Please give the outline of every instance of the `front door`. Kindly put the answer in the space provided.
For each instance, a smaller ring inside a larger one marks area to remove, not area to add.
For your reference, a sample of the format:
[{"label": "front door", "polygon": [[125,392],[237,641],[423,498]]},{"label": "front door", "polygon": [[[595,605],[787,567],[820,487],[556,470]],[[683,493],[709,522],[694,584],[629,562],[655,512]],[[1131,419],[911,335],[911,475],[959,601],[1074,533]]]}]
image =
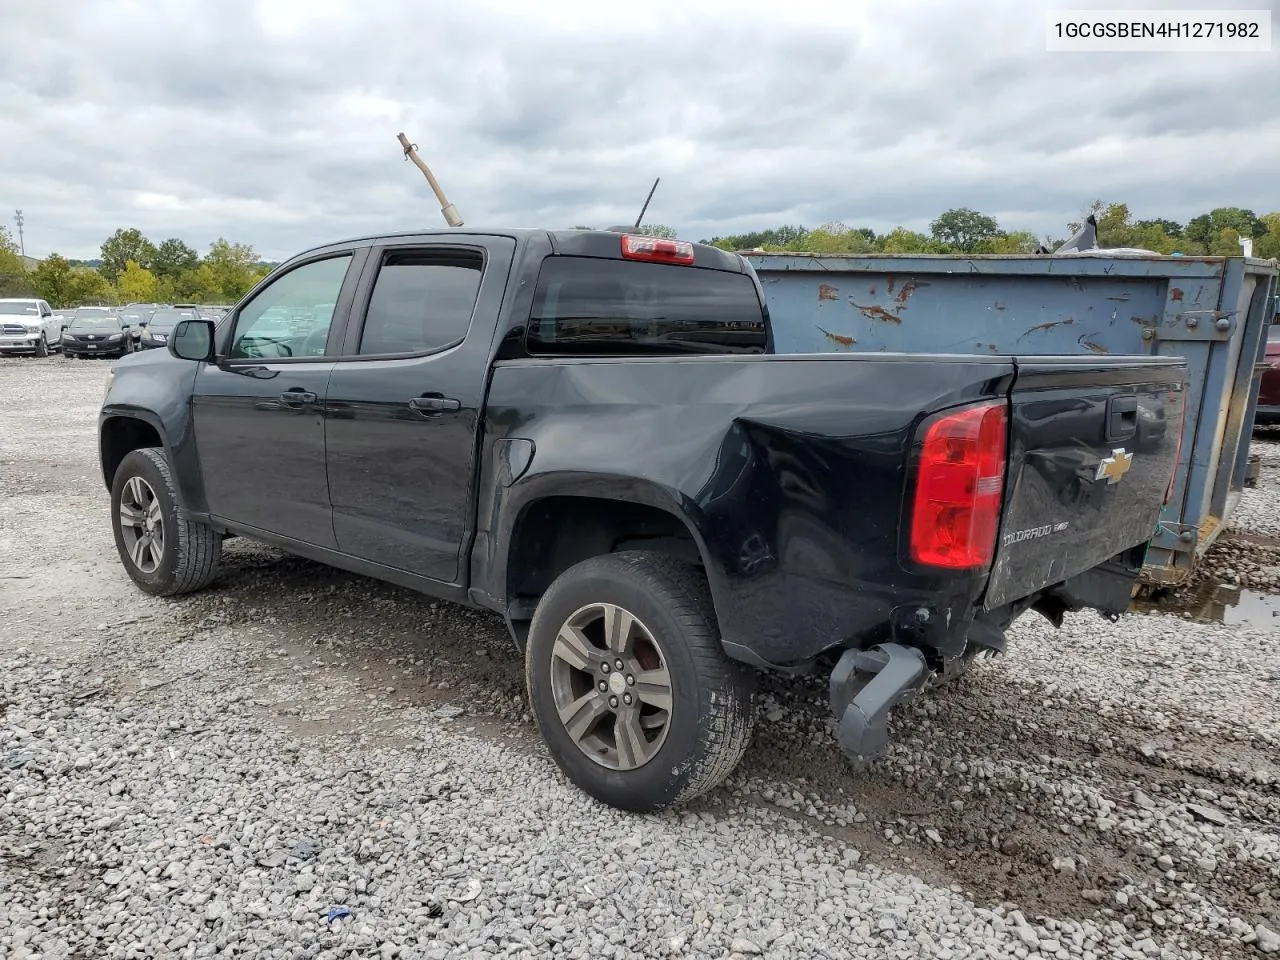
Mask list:
[{"label": "front door", "polygon": [[304,262],[275,278],[235,312],[221,344],[222,363],[203,365],[197,375],[193,399],[194,432],[209,511],[213,516],[285,538],[329,548],[335,547],[325,468],[324,409],[335,349],[329,344],[340,340],[347,301],[341,299],[344,287],[353,288],[358,267],[353,267],[354,251],[343,251]]},{"label": "front door", "polygon": [[491,340],[515,246],[511,239],[454,235],[447,242],[390,244],[372,251],[370,277],[357,295],[344,352],[330,377],[326,427],[328,473],[334,528],[340,550],[353,556],[448,583],[460,581],[460,557],[471,533],[476,433],[482,408]]}]

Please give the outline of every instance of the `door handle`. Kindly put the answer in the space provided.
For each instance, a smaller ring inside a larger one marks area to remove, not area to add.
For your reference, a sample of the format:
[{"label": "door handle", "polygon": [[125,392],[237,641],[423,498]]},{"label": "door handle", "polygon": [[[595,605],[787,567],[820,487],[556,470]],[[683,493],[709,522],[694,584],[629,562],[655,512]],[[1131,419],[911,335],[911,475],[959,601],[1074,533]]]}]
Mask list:
[{"label": "door handle", "polygon": [[461,406],[460,401],[456,399],[443,397],[439,395],[425,395],[410,399],[409,404],[410,408],[419,413],[434,413],[458,411]]},{"label": "door handle", "polygon": [[1138,405],[1136,397],[1128,396],[1113,397],[1108,408],[1107,433],[1107,440],[1120,440],[1127,439],[1135,433],[1137,428]]},{"label": "door handle", "polygon": [[312,404],[316,402],[318,398],[314,392],[306,391],[299,388],[294,388],[284,392],[280,396],[280,400],[287,405],[294,406],[306,404]]}]

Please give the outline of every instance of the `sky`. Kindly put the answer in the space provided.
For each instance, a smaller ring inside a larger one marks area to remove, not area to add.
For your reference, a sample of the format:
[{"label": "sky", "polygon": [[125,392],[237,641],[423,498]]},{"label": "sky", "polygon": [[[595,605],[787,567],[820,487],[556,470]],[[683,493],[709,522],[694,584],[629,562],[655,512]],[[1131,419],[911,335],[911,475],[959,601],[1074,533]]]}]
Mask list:
[{"label": "sky", "polygon": [[[1138,217],[1188,218],[1218,205],[1280,211],[1280,14],[1273,12],[1273,51],[1253,54],[1047,53],[1046,11],[1101,4],[999,0],[626,3],[399,0],[0,0],[0,222],[16,234],[11,211],[24,210],[26,254],[89,258],[116,227],[136,226],[155,241],[177,236],[203,253],[217,236],[250,244],[268,260],[349,236],[443,224],[438,204],[395,140],[401,130],[415,142],[468,225],[562,227],[633,222],[655,176],[662,180],[646,218],[698,239],[785,224],[920,228],[946,208],[968,206],[996,216],[1004,228],[1060,237],[1090,200],[1124,201]],[[1243,0],[1228,6],[1280,11],[1280,0]],[[1215,6],[1164,1],[1161,8]]]}]

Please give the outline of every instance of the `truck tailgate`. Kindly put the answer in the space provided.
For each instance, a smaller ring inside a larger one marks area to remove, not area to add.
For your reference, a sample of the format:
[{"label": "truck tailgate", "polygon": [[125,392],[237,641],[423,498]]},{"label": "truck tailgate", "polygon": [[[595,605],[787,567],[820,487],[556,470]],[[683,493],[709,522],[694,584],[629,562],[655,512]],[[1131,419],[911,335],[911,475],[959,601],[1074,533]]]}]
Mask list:
[{"label": "truck tailgate", "polygon": [[1153,537],[1179,449],[1187,371],[1185,360],[1157,357],[1015,357],[1016,373],[1010,396],[1009,462],[1002,522],[984,604],[989,611],[1091,569]]}]

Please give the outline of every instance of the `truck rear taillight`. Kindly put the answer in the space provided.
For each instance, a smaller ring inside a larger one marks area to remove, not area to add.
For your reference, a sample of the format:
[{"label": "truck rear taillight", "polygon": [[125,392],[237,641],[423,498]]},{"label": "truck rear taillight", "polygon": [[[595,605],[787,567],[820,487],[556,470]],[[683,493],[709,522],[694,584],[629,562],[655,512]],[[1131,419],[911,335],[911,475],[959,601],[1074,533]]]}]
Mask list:
[{"label": "truck rear taillight", "polygon": [[673,264],[692,265],[695,261],[694,248],[690,242],[634,235],[623,235],[621,239],[621,252],[624,259],[637,260]]},{"label": "truck rear taillight", "polygon": [[999,401],[941,415],[928,424],[919,458],[910,532],[910,552],[913,562],[934,567],[969,570],[988,567],[993,557],[1000,516],[1006,459],[1007,416],[1005,402]]}]

